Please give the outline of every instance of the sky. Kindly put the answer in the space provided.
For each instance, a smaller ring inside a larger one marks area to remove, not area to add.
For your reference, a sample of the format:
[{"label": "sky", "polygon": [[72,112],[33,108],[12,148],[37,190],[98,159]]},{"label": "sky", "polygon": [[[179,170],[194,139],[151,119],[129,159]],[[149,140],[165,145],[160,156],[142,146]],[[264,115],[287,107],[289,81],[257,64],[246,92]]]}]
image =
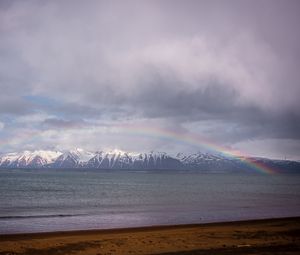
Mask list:
[{"label": "sky", "polygon": [[[118,149],[128,151],[139,151],[194,152],[208,149],[202,141],[231,149],[238,150],[247,155],[275,158],[300,159],[300,0],[273,0],[175,1],[75,1],[29,1],[0,0],[0,152],[45,149],[65,150],[78,147],[89,150]],[[154,130],[163,130],[177,134],[178,139],[161,136]],[[193,144],[186,143],[179,137],[196,137],[200,138]]]}]

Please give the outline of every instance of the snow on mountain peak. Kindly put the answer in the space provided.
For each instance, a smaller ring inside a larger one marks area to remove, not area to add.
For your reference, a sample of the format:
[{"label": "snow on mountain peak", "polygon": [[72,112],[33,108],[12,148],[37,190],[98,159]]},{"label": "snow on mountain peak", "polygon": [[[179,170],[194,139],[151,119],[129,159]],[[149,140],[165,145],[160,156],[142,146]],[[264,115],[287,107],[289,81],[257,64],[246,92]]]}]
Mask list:
[{"label": "snow on mountain peak", "polygon": [[47,164],[54,162],[62,153],[61,152],[53,151],[39,150],[31,151],[25,150],[25,151],[17,153],[18,152],[12,153],[8,153],[1,156],[1,165],[10,166],[25,167],[34,164],[44,165]]},{"label": "snow on mountain peak", "polygon": [[112,149],[114,150],[110,150],[105,153],[110,154],[112,154],[123,155],[128,153],[124,151],[119,149]]},{"label": "snow on mountain peak", "polygon": [[88,151],[86,151],[80,148],[75,148],[75,149],[67,151],[63,151],[65,152],[61,154],[61,156],[60,160],[66,160],[67,158],[71,158],[75,160],[76,161],[81,162],[85,162],[87,161],[95,155],[96,154]]},{"label": "snow on mountain peak", "polygon": [[42,150],[37,150],[35,151],[34,151],[30,154],[28,154],[32,156],[31,157],[39,156],[40,157],[44,159],[49,163],[52,162],[59,157],[62,153],[58,151]]},{"label": "snow on mountain peak", "polygon": [[[73,150],[60,152],[60,151],[41,150],[17,152],[8,153],[0,155],[0,167],[3,168],[88,168],[111,169],[201,169],[205,171],[226,170],[230,171],[235,170],[244,170],[250,167],[239,159],[228,157],[225,155],[214,153],[200,152],[191,154],[179,153],[174,157],[164,152],[159,152],[151,151],[148,153],[126,152],[118,149],[94,152],[87,151],[77,148]],[[296,169],[300,169],[300,163],[293,161],[272,160],[264,158],[254,158],[258,162],[262,162],[270,166],[277,165],[281,168],[291,170]]]}]

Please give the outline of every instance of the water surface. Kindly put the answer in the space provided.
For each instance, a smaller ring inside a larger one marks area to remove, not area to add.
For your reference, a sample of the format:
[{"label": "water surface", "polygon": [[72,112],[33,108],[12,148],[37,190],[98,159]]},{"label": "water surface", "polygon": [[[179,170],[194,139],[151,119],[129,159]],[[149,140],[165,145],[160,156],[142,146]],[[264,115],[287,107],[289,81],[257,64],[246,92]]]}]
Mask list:
[{"label": "water surface", "polygon": [[51,169],[19,170],[0,170],[0,233],[37,232],[88,229],[99,229],[141,226],[197,223],[278,217],[300,216],[300,175],[221,174],[205,174],[197,172],[183,171],[132,171],[75,170],[57,170]]}]

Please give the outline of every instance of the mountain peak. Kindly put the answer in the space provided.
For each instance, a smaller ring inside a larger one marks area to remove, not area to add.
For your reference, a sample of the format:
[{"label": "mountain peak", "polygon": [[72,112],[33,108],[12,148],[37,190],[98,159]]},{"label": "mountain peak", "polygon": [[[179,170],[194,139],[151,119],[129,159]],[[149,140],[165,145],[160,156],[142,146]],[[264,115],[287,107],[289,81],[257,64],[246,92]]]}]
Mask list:
[{"label": "mountain peak", "polygon": [[[27,150],[19,153],[15,152],[0,155],[0,168],[88,168],[111,169],[173,169],[209,171],[240,171],[251,170],[249,164],[247,164],[247,157],[243,157],[243,160],[216,153],[201,152],[190,154],[180,152],[175,156],[171,156],[164,152],[150,151],[149,153],[133,152],[126,152],[118,149],[103,151],[90,152],[80,148],[76,148],[72,150],[60,152],[61,151],[39,150],[31,151]],[[255,158],[256,162],[267,166],[289,171],[300,171],[300,162],[279,160],[272,160],[265,158]]]}]

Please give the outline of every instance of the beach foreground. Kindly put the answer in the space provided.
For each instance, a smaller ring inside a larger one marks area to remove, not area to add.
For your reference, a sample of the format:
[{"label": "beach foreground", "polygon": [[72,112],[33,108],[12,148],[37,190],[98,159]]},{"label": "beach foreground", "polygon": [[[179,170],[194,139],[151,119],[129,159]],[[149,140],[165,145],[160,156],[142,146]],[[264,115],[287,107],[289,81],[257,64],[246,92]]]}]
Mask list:
[{"label": "beach foreground", "polygon": [[89,255],[94,254],[98,255],[107,254],[214,254],[222,255],[227,254],[300,254],[300,217],[295,218],[291,218],[260,220],[190,225],[149,227],[125,229],[79,231],[46,233],[3,235],[0,236],[0,254],[12,255],[23,254],[33,255],[56,254],[85,254]]}]

